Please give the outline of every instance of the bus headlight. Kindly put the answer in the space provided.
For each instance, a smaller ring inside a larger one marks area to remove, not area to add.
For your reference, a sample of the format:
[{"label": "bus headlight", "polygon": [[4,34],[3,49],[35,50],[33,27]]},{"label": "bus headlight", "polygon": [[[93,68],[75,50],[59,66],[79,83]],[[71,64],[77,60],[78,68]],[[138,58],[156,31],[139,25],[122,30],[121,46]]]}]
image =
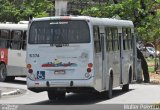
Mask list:
[{"label": "bus headlight", "polygon": [[92,69],[91,68],[87,68],[87,72],[90,73]]}]

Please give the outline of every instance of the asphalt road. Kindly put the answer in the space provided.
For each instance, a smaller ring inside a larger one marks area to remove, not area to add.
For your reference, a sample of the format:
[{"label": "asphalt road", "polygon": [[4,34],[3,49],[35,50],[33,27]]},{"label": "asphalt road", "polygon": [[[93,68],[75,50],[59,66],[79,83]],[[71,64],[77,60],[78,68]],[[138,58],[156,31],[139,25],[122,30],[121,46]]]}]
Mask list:
[{"label": "asphalt road", "polygon": [[[108,100],[106,99],[102,99],[92,94],[71,94],[73,93],[67,94],[66,99],[57,101],[49,101],[47,96],[47,92],[35,93],[28,90],[27,90],[25,78],[17,78],[16,81],[15,81],[11,83],[4,83],[0,82],[1,85],[0,86],[3,87],[9,87],[18,88],[26,90],[26,91],[24,94],[12,96],[2,97],[0,100],[0,104],[4,105],[5,104],[26,104],[22,106],[28,105],[32,105],[32,107],[38,107],[42,108],[45,107],[37,106],[38,105],[59,105],[63,108],[60,109],[65,109],[65,105],[71,105],[73,106],[68,106],[74,108],[72,109],[78,108],[73,105],[82,105],[83,105],[82,109],[84,106],[95,105],[93,106],[88,108],[90,109],[93,107],[93,109],[92,110],[98,106],[102,107],[102,109],[104,105],[104,109],[106,109],[105,105],[109,105],[106,107],[109,107],[114,104],[115,104],[117,105],[113,107],[119,106],[117,104],[123,104],[121,105],[128,104],[155,104],[159,103],[160,105],[160,85],[146,84],[145,83],[139,84],[131,84],[130,87],[130,91],[126,92],[122,92],[121,89],[122,88],[115,88],[113,92],[113,98]],[[46,106],[51,108],[54,106]],[[26,110],[29,109],[27,106]],[[55,106],[53,107],[57,107],[59,106]],[[23,109],[26,107],[22,107]],[[104,104],[103,105],[103,106],[100,105]],[[0,109],[1,110],[1,106]]]}]

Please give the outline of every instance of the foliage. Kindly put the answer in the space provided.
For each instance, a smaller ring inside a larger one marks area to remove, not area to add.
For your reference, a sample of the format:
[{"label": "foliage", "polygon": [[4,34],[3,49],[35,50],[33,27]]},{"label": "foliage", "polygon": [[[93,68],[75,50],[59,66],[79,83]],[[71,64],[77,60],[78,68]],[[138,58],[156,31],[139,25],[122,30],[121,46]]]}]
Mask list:
[{"label": "foliage", "polygon": [[[79,12],[83,15],[101,17],[106,17],[110,18],[114,17],[128,20],[132,20],[135,26],[135,31],[140,39],[142,39],[146,42],[150,41],[153,42],[159,37],[160,32],[159,28],[160,28],[159,18],[160,14],[160,11],[155,12],[156,7],[160,5],[160,0],[116,0],[120,2],[113,4],[114,3],[108,1],[104,3],[100,3],[94,4],[94,2],[92,2],[97,0],[71,0],[69,1],[75,4],[81,4],[78,6],[82,8],[79,9],[77,8]],[[32,14],[35,17],[39,17],[48,16],[48,15],[47,11],[53,9],[53,0],[0,0],[0,22],[17,22],[21,20],[28,20],[28,16]],[[83,4],[87,4],[88,2],[87,8],[83,8]],[[90,5],[93,4],[95,5]]]},{"label": "foliage", "polygon": [[154,41],[155,38],[159,38],[158,37],[160,33],[159,29],[160,27],[159,21],[159,17],[160,13],[156,12],[158,13],[155,12],[155,7],[159,5],[160,1],[160,0],[157,0],[157,2],[150,0],[122,0],[122,1],[116,4],[110,3],[108,2],[104,4],[97,4],[97,5],[93,7],[89,7],[83,10],[82,14],[85,15],[87,15],[99,17],[106,17],[110,18],[118,16],[122,19],[131,20],[132,20],[135,26],[135,30],[139,38],[140,38],[147,42],[148,41]]},{"label": "foliage", "polygon": [[21,20],[28,20],[28,16],[31,15],[33,15],[35,17],[39,17],[48,16],[48,15],[47,11],[52,9],[53,8],[53,4],[52,4],[51,0],[50,1],[48,0],[24,0],[26,1],[22,0],[0,0],[0,22],[17,22]]}]

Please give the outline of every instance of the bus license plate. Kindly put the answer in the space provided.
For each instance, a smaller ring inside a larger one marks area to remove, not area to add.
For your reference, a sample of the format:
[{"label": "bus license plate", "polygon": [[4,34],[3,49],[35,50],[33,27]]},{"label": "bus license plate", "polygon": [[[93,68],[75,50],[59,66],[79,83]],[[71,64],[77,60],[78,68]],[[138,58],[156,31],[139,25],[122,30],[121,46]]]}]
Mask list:
[{"label": "bus license plate", "polygon": [[55,69],[54,74],[65,74],[65,70],[56,70]]}]

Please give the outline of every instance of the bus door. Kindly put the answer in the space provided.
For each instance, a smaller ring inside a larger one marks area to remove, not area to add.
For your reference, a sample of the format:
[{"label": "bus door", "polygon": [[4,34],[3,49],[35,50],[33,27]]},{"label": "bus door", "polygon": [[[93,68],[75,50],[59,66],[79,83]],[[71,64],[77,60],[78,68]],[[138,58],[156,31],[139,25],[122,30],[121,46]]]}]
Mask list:
[{"label": "bus door", "polygon": [[123,67],[124,61],[123,48],[123,39],[122,32],[122,28],[118,28],[119,42],[119,44],[120,48],[119,46],[120,50],[120,85],[123,84],[123,80],[124,70],[123,72],[124,65]]},{"label": "bus door", "polygon": [[133,55],[133,80],[136,80],[137,68],[136,69],[137,61],[137,54],[136,41],[134,34],[133,28],[132,30],[132,41]]},{"label": "bus door", "polygon": [[[11,39],[10,50],[9,50],[11,53],[11,55],[9,55],[9,60],[8,64],[13,66],[14,67],[24,67],[26,66],[25,61],[25,53],[27,52],[23,51],[22,50],[22,35],[23,35],[22,31],[17,30],[13,30],[11,34]],[[15,71],[17,71],[16,68]],[[15,62],[16,60],[16,64]]]},{"label": "bus door", "polygon": [[96,79],[96,86],[97,84],[96,89],[97,89],[101,91],[102,89],[103,91],[106,85],[103,84],[105,84],[104,82],[105,80],[104,77],[105,79],[104,74],[105,76],[104,69],[104,58],[105,60],[104,56],[105,58],[104,53],[104,48],[105,50],[104,46],[105,48],[104,43],[104,31],[103,27],[96,26],[95,25],[93,29],[94,35],[94,42],[95,56],[95,60],[94,58],[95,62],[95,73],[97,77],[95,77]]},{"label": "bus door", "polygon": [[106,53],[105,49],[106,45],[105,47],[105,33],[104,35],[105,32],[104,27],[100,27],[100,37],[101,41],[100,39],[101,48],[102,60],[102,67],[101,65],[102,69],[102,90],[106,90],[106,72],[105,68],[106,70],[105,61],[106,63],[105,58],[106,60],[105,55],[105,51]]}]

